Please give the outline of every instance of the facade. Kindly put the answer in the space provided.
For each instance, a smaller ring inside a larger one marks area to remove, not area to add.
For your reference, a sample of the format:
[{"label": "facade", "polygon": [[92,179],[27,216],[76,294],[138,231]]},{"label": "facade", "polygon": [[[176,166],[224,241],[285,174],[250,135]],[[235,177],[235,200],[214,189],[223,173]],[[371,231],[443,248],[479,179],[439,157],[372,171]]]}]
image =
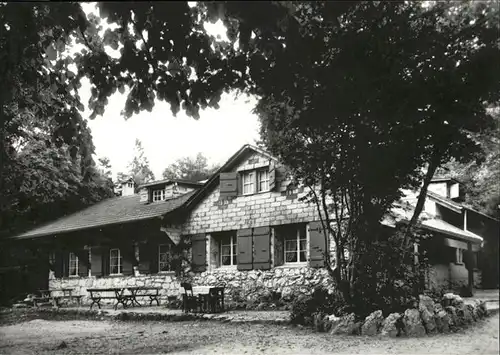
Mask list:
[{"label": "facade", "polygon": [[[43,257],[49,260],[49,287],[56,289],[63,287],[77,288],[76,292],[86,297],[86,289],[92,287],[129,286],[161,286],[163,298],[178,296],[181,280],[189,279],[195,284],[227,286],[229,297],[256,300],[263,296],[278,295],[285,299],[297,294],[308,293],[317,285],[329,286],[331,281],[324,266],[325,245],[330,245],[332,258],[334,242],[327,243],[321,229],[316,206],[300,200],[308,192],[293,184],[284,166],[275,158],[258,148],[246,145],[230,158],[222,168],[203,184],[177,180],[166,180],[142,185],[136,195],[118,197],[104,201],[79,212],[15,237],[16,240],[39,244],[46,253]],[[453,226],[436,213],[420,225],[436,234],[436,245],[454,248],[457,258],[462,254],[455,250],[479,250],[483,239],[472,232]],[[453,286],[452,281],[470,280],[457,260],[448,262],[438,258],[435,265],[459,265],[447,274],[438,266],[435,278],[440,285]],[[430,211],[434,206],[430,202],[425,209]]]}]

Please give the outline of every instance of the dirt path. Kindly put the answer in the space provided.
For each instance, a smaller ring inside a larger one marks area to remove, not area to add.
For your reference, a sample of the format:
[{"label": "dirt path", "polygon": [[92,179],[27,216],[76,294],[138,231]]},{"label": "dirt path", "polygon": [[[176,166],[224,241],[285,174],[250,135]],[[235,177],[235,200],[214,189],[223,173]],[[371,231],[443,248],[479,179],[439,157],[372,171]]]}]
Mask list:
[{"label": "dirt path", "polygon": [[[38,319],[22,323],[0,327],[0,354],[67,354],[128,353],[143,354],[147,353],[210,354],[353,354],[499,354],[499,315],[497,314],[465,330],[458,333],[415,339],[383,339],[348,336],[344,337],[315,333],[309,330],[283,326],[236,324],[212,322],[176,322],[166,323],[150,322],[146,323],[91,321],[49,321]],[[64,341],[68,347],[56,349]]]}]

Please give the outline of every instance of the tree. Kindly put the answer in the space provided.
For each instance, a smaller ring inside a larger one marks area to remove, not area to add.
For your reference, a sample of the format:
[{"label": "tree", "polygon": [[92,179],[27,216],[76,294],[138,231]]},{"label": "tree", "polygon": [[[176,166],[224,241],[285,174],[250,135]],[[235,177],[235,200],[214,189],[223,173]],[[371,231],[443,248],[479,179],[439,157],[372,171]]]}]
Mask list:
[{"label": "tree", "polygon": [[149,166],[149,162],[144,152],[141,141],[136,138],[134,152],[134,156],[133,160],[129,163],[128,168],[128,175],[121,173],[118,174],[122,179],[129,176],[133,178],[137,186],[149,182],[156,180],[152,171]]},{"label": "tree", "polygon": [[109,179],[112,179],[112,173],[111,169],[112,167],[110,161],[111,160],[107,157],[103,157],[98,159],[99,170],[102,175]]},{"label": "tree", "polygon": [[[261,97],[257,109],[263,124],[262,135],[270,150],[281,158],[292,169],[294,176],[312,188],[309,200],[316,203],[323,216],[324,228],[333,235],[336,246],[336,263],[329,268],[347,300],[355,294],[356,278],[364,273],[360,261],[364,251],[369,249],[374,237],[382,233],[379,223],[401,195],[400,188],[415,188],[422,184],[417,205],[408,227],[403,230],[402,238],[404,249],[410,252],[411,236],[422,209],[428,184],[438,167],[453,157],[465,162],[480,156],[481,151],[472,138],[472,133],[486,129],[493,124],[484,104],[498,101],[500,71],[494,65],[500,54],[496,44],[498,29],[498,6],[487,7],[482,3],[462,3],[440,2],[426,8],[415,2],[359,2],[339,17],[331,17],[327,3],[302,4],[295,15],[300,21],[299,29],[288,28],[281,44],[265,54],[269,69],[263,76],[251,76]],[[253,51],[259,53],[257,40]]]},{"label": "tree", "polygon": [[219,166],[215,166],[209,167],[208,164],[207,159],[202,153],[198,153],[195,158],[189,157],[181,158],[177,160],[172,164],[169,165],[163,172],[163,179],[181,179],[195,181],[199,181],[207,179],[216,171],[219,169]]}]

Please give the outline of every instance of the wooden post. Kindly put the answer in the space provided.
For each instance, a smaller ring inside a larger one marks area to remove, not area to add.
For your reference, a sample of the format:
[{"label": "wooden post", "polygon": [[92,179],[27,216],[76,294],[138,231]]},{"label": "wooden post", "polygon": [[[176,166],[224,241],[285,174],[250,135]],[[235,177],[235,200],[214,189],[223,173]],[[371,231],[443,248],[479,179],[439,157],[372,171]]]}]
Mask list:
[{"label": "wooden post", "polygon": [[[473,296],[473,292],[474,270],[474,266],[472,262],[471,261],[473,260],[469,260],[468,271],[468,285],[471,296]],[[469,257],[469,259],[472,259],[472,243],[468,241],[467,245]]]}]

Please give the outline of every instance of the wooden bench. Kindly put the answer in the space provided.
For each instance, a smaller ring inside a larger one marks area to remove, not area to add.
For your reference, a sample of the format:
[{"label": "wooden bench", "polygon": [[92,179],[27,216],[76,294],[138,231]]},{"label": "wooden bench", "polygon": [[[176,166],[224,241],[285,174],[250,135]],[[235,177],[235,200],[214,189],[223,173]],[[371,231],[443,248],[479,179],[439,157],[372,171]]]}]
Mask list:
[{"label": "wooden bench", "polygon": [[154,300],[155,301],[156,301],[158,307],[160,304],[159,297],[159,293],[161,289],[162,288],[152,287],[127,287],[127,291],[128,289],[133,297],[132,300],[132,304],[134,304],[140,306],[142,305],[137,301],[138,296],[139,297],[149,297],[149,305],[151,306]]},{"label": "wooden bench", "polygon": [[134,294],[125,294],[125,288],[120,287],[118,288],[91,288],[87,289],[90,295],[89,296],[91,300],[90,308],[91,310],[94,304],[96,304],[100,310],[101,308],[101,300],[106,299],[115,299],[116,301],[114,308],[116,310],[118,305],[122,304],[123,308],[127,308],[129,304],[134,305]]},{"label": "wooden bench", "polygon": [[[64,299],[68,299],[71,301],[76,300],[79,306],[81,305],[81,301],[82,295],[73,295],[73,289],[66,288],[63,289],[39,290],[40,296],[38,297],[34,297],[33,300],[35,307],[38,307],[40,303],[51,301],[54,307],[60,307],[60,300]],[[55,293],[63,293],[62,294],[55,295]]]}]

